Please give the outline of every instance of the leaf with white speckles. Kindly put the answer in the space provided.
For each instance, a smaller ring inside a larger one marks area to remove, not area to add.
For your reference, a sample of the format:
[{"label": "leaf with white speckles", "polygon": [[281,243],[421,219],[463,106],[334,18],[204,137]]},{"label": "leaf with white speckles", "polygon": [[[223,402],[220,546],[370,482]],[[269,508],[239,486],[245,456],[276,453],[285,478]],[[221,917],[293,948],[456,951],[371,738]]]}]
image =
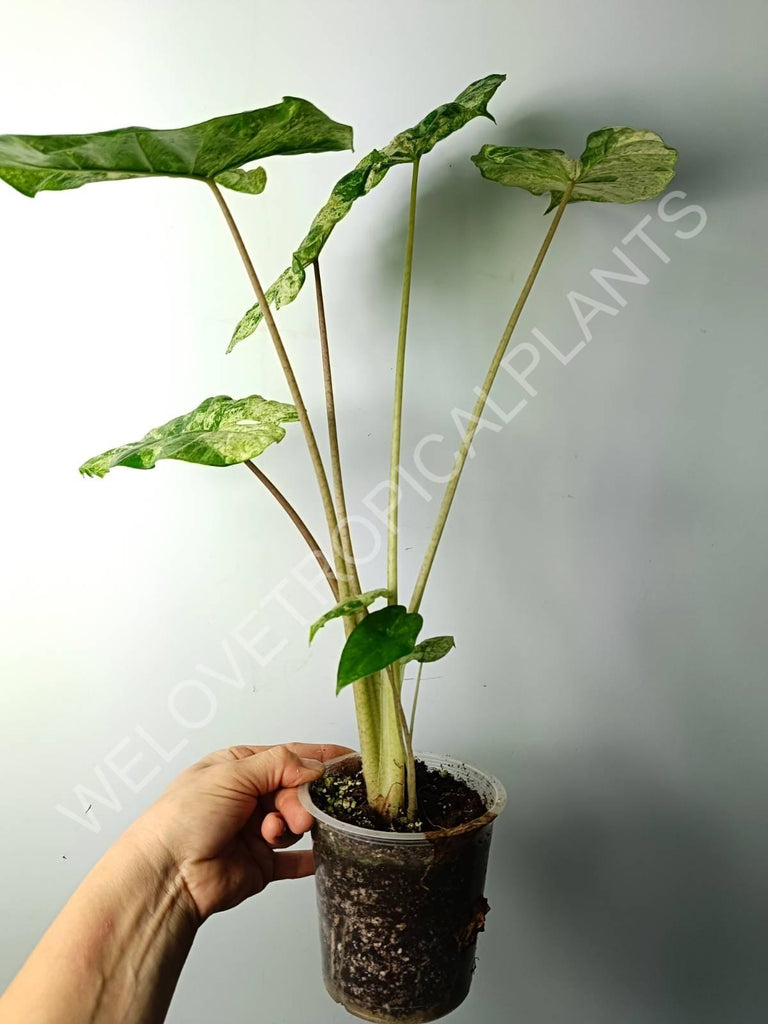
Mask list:
[{"label": "leaf with white speckles", "polygon": [[258,167],[247,171],[239,168],[221,172],[214,179],[216,183],[232,190],[254,195],[259,194],[265,190],[267,177],[263,168]]},{"label": "leaf with white speckles", "polygon": [[654,132],[626,127],[607,127],[590,134],[580,159],[573,160],[560,150],[534,149],[486,145],[472,159],[484,177],[500,184],[523,188],[537,195],[549,192],[551,200],[547,213],[559,204],[567,187],[574,185],[568,202],[591,201],[598,202],[631,203],[655,197],[665,189],[674,175],[678,154]]},{"label": "leaf with white speckles", "polygon": [[318,631],[328,622],[339,617],[351,616],[364,610],[378,599],[389,595],[389,590],[380,588],[351,596],[328,611],[312,624],[309,635],[310,644]]},{"label": "leaf with white speckles", "polygon": [[307,100],[287,96],[279,103],[268,107],[220,117],[180,129],[162,130],[134,127],[81,135],[0,135],[0,177],[28,197],[44,190],[74,189],[88,183],[158,175],[215,181],[226,187],[254,195],[264,190],[266,175],[262,168],[243,171],[242,164],[274,155],[294,155],[352,148],[352,128],[334,121]]},{"label": "leaf with white speckles", "polygon": [[244,462],[259,455],[271,444],[282,440],[286,432],[281,424],[298,419],[294,406],[254,396],[234,400],[226,396],[217,396],[205,399],[196,409],[150,431],[140,441],[113,449],[88,460],[79,468],[82,475],[102,477],[117,466],[150,470],[160,459],[173,459],[211,466],[223,467]]},{"label": "leaf with white speckles", "polygon": [[426,639],[415,646],[412,652],[404,658],[403,662],[416,661],[422,663],[434,662],[442,659],[456,646],[453,636],[437,636]]},{"label": "leaf with white speckles", "polygon": [[[411,163],[427,153],[440,141],[461,128],[478,115],[493,119],[487,110],[487,104],[506,76],[491,75],[470,85],[451,102],[435,109],[415,126],[397,135],[384,148],[372,150],[356,166],[335,185],[328,200],[313,220],[308,233],[293,255],[291,264],[265,292],[269,305],[278,308],[287,305],[297,297],[305,281],[305,270],[318,256],[334,228],[347,214],[356,200],[364,196],[380,183],[391,168],[398,164]],[[228,351],[255,331],[262,319],[262,313],[258,303],[247,311],[235,329]]]}]

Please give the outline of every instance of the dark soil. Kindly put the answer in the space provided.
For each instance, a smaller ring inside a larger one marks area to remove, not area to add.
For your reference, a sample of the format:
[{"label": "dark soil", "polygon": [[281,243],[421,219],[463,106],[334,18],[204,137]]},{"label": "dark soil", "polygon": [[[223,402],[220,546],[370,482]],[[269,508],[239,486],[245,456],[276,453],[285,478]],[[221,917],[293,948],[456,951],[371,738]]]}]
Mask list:
[{"label": "dark soil", "polygon": [[430,768],[417,760],[416,765],[419,818],[414,822],[408,822],[404,815],[390,823],[385,821],[368,805],[362,772],[360,768],[352,774],[327,774],[311,786],[312,797],[317,807],[332,817],[347,823],[369,829],[397,832],[423,832],[454,828],[474,820],[486,813],[486,805],[478,793],[446,771]]}]

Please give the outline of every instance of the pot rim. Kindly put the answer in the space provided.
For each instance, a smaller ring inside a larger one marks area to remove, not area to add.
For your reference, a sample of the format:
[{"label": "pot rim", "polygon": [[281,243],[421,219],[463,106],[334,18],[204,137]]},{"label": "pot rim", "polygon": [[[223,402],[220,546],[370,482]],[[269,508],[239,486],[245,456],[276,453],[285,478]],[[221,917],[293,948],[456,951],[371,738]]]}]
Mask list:
[{"label": "pot rim", "polygon": [[[483,815],[464,824],[450,829],[429,832],[403,833],[369,829],[344,822],[327,814],[315,805],[310,792],[311,783],[305,783],[298,788],[298,798],[302,806],[319,822],[339,832],[371,842],[393,845],[431,844],[438,838],[442,840],[455,836],[470,833],[493,822],[505,807],[507,796],[504,787],[498,779],[472,763],[447,755],[423,752],[415,755],[417,759],[432,767],[446,769],[453,772],[456,776],[471,785],[473,780],[484,783],[482,796],[489,802]],[[360,753],[352,752],[325,762],[326,769],[353,758],[359,761]]]}]

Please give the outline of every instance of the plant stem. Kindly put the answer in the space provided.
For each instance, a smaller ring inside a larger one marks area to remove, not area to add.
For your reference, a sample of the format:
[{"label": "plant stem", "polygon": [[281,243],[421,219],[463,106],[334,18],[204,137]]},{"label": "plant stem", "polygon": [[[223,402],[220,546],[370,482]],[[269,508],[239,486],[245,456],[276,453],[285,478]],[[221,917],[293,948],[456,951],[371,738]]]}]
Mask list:
[{"label": "plant stem", "polygon": [[570,198],[574,183],[569,183],[566,187],[551,224],[496,349],[456,457],[427,550],[417,579],[409,609],[413,612],[419,609],[426,585],[460,478],[490,391],[510,340]]},{"label": "plant stem", "polygon": [[[419,162],[418,158],[413,161],[400,317],[396,358],[388,503],[387,568],[387,587],[389,591],[389,604],[397,604],[398,575],[399,468],[401,445],[405,355],[412,275]],[[401,675],[395,665],[386,670],[392,693],[383,687],[380,694],[381,732],[379,767],[380,787],[384,796],[383,814],[390,819],[396,816],[402,808],[403,788],[407,782],[409,817],[412,821],[416,815],[415,803],[415,767],[401,701]]]},{"label": "plant stem", "polygon": [[343,557],[345,563],[346,575],[350,582],[350,588],[355,593],[361,593],[360,583],[356,567],[351,535],[349,527],[341,463],[335,403],[325,307],[319,262],[316,258],[313,264],[324,386],[331,468],[335,505]]},{"label": "plant stem", "polygon": [[[345,579],[348,583],[347,594],[360,593],[361,589],[349,527],[342,473],[326,316],[319,261],[315,260],[313,264],[324,386],[329,445],[336,514],[339,532]],[[356,682],[353,687],[356,715],[361,746],[361,755],[368,799],[371,806],[380,806],[383,801],[383,784],[381,780],[382,714],[379,695],[381,684],[379,678],[369,677]],[[349,635],[362,616],[344,617],[345,636]]]},{"label": "plant stem", "polygon": [[[288,385],[306,441],[319,488],[330,536],[340,598],[344,599],[349,593],[334,504],[325,470],[306,407],[288,356],[264,292],[237,225],[226,202],[214,181],[208,180],[209,185],[223,214],[254,290]],[[369,678],[355,683],[353,687],[361,747],[361,755],[369,798],[378,791],[378,738],[380,731],[380,714],[375,682]]]},{"label": "plant stem", "polygon": [[387,583],[390,604],[397,604],[398,577],[399,471],[401,444],[405,356],[412,276],[419,165],[418,156],[412,164],[412,173],[400,317],[395,374],[395,387],[393,408],[389,490],[388,517]]},{"label": "plant stem", "polygon": [[407,797],[407,815],[409,822],[415,821],[418,814],[418,798],[416,782],[415,760],[411,736],[405,716],[400,695],[400,689],[396,681],[395,673],[388,673],[389,680],[400,732],[406,755],[405,761]]},{"label": "plant stem", "polygon": [[289,358],[262,287],[239,230],[226,202],[215,182],[207,180],[225,218],[255,293],[289,388],[305,438],[321,495],[329,531],[341,596],[345,597],[347,593],[347,581],[342,576],[343,560],[334,505],[327,477],[315,436],[302,395]]},{"label": "plant stem", "polygon": [[243,463],[260,481],[275,498],[288,515],[306,542],[325,576],[334,597],[337,602],[339,601],[339,591],[338,582],[331,566],[319,545],[304,521],[291,503],[270,479],[250,460],[247,460]]},{"label": "plant stem", "polygon": [[379,795],[373,806],[385,820],[392,821],[404,808],[405,789],[405,764],[407,759],[396,708],[396,690],[393,686],[389,667],[379,674],[379,728],[378,765]]},{"label": "plant stem", "polygon": [[[344,577],[348,584],[348,594],[362,592],[357,570],[348,518],[342,473],[326,316],[319,261],[315,260],[313,265],[324,387],[331,467],[335,505],[344,569]],[[383,742],[382,721],[383,712],[380,699],[381,683],[375,676],[356,681],[353,688],[365,783],[369,804],[380,808],[384,805],[381,752]],[[348,636],[363,616],[344,617],[345,636]]]},{"label": "plant stem", "polygon": [[[412,276],[419,161],[418,157],[413,161],[410,195],[395,373],[388,503],[387,566],[387,585],[390,605],[398,603],[398,530],[399,508],[399,469],[401,446],[405,356]],[[412,751],[408,746],[407,728],[401,702],[401,678],[395,665],[386,670],[391,688],[391,695],[383,688],[381,694],[381,741],[379,765],[381,787],[385,794],[385,816],[391,819],[402,809],[403,783],[407,783],[409,818],[411,814],[411,800],[415,798],[415,770]]]},{"label": "plant stem", "polygon": [[413,700],[409,730],[411,737],[413,736],[416,712],[424,663],[420,662],[418,668]]}]

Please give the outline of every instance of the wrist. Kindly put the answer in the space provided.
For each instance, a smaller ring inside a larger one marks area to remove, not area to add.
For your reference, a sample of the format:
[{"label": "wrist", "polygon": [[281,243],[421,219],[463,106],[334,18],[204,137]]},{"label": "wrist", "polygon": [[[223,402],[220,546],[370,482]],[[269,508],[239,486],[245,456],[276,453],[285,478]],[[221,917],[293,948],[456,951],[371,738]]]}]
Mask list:
[{"label": "wrist", "polygon": [[96,1022],[120,1020],[130,1024],[162,1020],[183,964],[192,945],[199,923],[199,917],[173,856],[151,833],[133,826],[116,843],[94,869],[82,887],[83,909],[91,922],[80,965],[86,977],[99,976],[104,980]]},{"label": "wrist", "polygon": [[193,935],[202,923],[198,909],[187,888],[181,864],[174,852],[151,828],[145,827],[140,819],[128,829],[108,853],[107,858],[113,858],[130,883],[137,886],[143,897],[145,912],[159,922],[166,918],[174,928]]},{"label": "wrist", "polygon": [[7,1019],[32,1020],[47,1024],[79,1020],[97,1024],[159,1024],[164,1018],[177,980],[196,933],[199,919],[172,854],[148,833],[132,827],[96,865],[56,919],[5,996],[3,1006]]}]

